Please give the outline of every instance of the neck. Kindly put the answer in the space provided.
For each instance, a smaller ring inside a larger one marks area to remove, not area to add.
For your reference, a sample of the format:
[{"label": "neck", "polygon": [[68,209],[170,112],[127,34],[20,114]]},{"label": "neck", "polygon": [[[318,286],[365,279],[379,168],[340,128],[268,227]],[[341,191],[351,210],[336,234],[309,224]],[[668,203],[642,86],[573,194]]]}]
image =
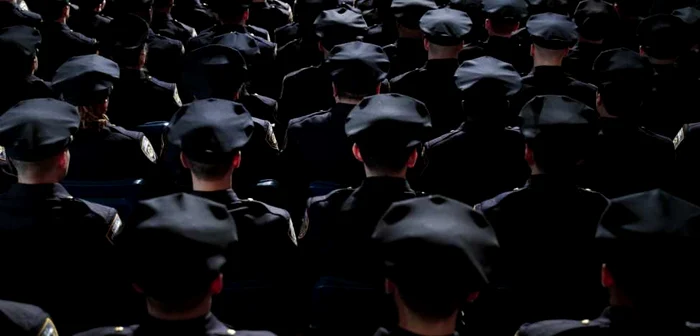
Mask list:
[{"label": "neck", "polygon": [[535,165],[534,164],[530,164],[531,174],[533,176],[537,175],[541,175],[545,173],[539,168]]},{"label": "neck", "polygon": [[366,176],[367,178],[376,177],[386,177],[399,178],[406,179],[407,172],[407,168],[403,168],[402,170],[397,172],[381,171],[372,169],[365,166],[365,170]]},{"label": "neck", "polygon": [[578,42],[590,44],[601,45],[603,44],[603,40],[591,40],[580,37]]},{"label": "neck", "polygon": [[338,104],[342,104],[355,105],[359,104],[361,101],[361,99],[348,98],[336,96],[335,98],[335,102]]},{"label": "neck", "polygon": [[18,183],[21,184],[33,185],[44,184],[53,184],[60,183],[61,179],[55,177],[50,174],[48,174],[45,176],[29,177],[21,175],[23,174],[18,174]]},{"label": "neck", "polygon": [[63,18],[56,19],[55,22],[62,24],[66,24],[67,20],[67,18],[65,17],[61,17]]},{"label": "neck", "polygon": [[511,38],[512,36],[512,31],[511,33],[507,33],[503,34],[504,33],[499,33],[491,31],[488,31],[488,35],[491,36],[501,37],[506,38]]},{"label": "neck", "polygon": [[398,34],[399,38],[414,39],[422,39],[423,37],[423,33],[419,30],[409,29],[404,27],[400,27]]},{"label": "neck", "polygon": [[170,14],[172,8],[168,7],[166,8],[161,8],[155,9],[154,7],[154,14],[157,13],[164,16]]},{"label": "neck", "polygon": [[445,335],[451,335],[455,333],[457,317],[457,311],[450,316],[444,319],[426,319],[419,316],[411,311],[403,304],[399,309],[398,313],[399,317],[399,327],[412,333],[419,335],[428,335],[432,336]]},{"label": "neck", "polygon": [[457,52],[453,54],[431,54],[429,51],[428,56],[428,60],[437,60],[454,59],[458,59],[458,56],[459,52]]},{"label": "neck", "polygon": [[648,58],[650,62],[651,63],[655,65],[670,65],[676,63],[676,59],[668,59],[664,60],[652,58],[653,57],[648,57]]},{"label": "neck", "polygon": [[597,110],[601,118],[616,119],[617,119],[617,117],[610,114],[609,113],[604,105],[601,104],[597,106]]},{"label": "neck", "polygon": [[232,177],[227,174],[226,177],[219,180],[214,180],[210,181],[204,180],[199,179],[192,175],[192,182],[194,191],[208,192],[215,191],[227,190],[232,188]]},{"label": "neck", "polygon": [[238,20],[221,20],[221,24],[224,25],[234,25],[245,26],[246,22],[242,19]]},{"label": "neck", "polygon": [[537,57],[534,57],[534,65],[535,67],[544,66],[548,66],[561,67],[563,59],[545,59]]},{"label": "neck", "polygon": [[151,298],[147,298],[147,309],[150,316],[159,320],[174,321],[191,320],[205,316],[210,313],[211,305],[211,297],[209,297],[191,309],[185,310],[180,310],[170,309],[161,303]]}]

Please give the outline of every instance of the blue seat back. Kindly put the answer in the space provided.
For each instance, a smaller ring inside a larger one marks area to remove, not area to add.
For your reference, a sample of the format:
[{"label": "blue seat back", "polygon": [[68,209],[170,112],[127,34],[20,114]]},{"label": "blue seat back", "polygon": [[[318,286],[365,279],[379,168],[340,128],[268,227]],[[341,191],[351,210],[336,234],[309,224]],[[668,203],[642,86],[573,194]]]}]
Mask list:
[{"label": "blue seat back", "polygon": [[309,190],[309,197],[314,197],[326,195],[331,192],[335,190],[344,188],[345,186],[339,184],[331,181],[314,181],[310,183]]},{"label": "blue seat back", "polygon": [[135,203],[140,199],[144,189],[144,182],[142,178],[135,180],[103,181],[65,181],[61,183],[73,197],[115,208],[122,217],[127,217],[131,212]]},{"label": "blue seat back", "polygon": [[156,153],[159,154],[162,148],[162,136],[165,130],[169,125],[169,121],[152,121],[136,127],[132,130],[144,133],[151,143]]}]

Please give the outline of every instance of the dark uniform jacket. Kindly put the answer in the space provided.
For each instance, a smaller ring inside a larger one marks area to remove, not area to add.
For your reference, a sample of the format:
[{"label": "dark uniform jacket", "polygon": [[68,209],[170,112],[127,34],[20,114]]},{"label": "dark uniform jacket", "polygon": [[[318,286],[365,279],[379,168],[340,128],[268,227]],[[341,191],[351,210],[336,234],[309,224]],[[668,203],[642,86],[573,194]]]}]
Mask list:
[{"label": "dark uniform jacket", "polygon": [[0,333],[6,335],[29,336],[58,336],[56,329],[48,314],[38,307],[26,304],[8,301],[0,300]]},{"label": "dark uniform jacket", "polygon": [[266,0],[261,2],[254,2],[249,5],[250,17],[247,23],[253,26],[259,27],[265,30],[269,33],[274,33],[276,29],[285,26],[291,22],[292,14],[292,10],[289,4],[279,0]]},{"label": "dark uniform jacket", "polygon": [[[390,330],[383,328],[379,328],[375,334],[373,335],[376,336],[420,336],[404,329],[398,327],[391,330]],[[458,336],[460,335],[456,332],[451,336]]]},{"label": "dark uniform jacket", "polygon": [[561,316],[576,316],[594,313],[604,307],[606,295],[600,284],[600,264],[595,257],[595,236],[599,220],[608,204],[607,199],[601,194],[577,187],[571,179],[543,174],[532,176],[524,188],[502,194],[475,206],[476,210],[482,212],[495,230],[501,248],[503,260],[499,275],[495,276],[494,282],[508,289],[506,302],[500,305],[506,309],[500,316],[511,316],[502,321],[502,326],[509,326],[513,331],[525,321],[536,321]]},{"label": "dark uniform jacket", "polygon": [[523,88],[516,97],[512,106],[518,112],[528,101],[537,96],[542,95],[560,95],[567,96],[581,102],[594,109],[596,108],[596,97],[597,89],[594,85],[581,82],[566,75],[562,67],[552,66],[540,66],[534,68],[530,74],[522,79]]},{"label": "dark uniform jacket", "polygon": [[81,10],[75,15],[70,17],[68,21],[69,26],[76,31],[90,38],[94,38],[101,42],[108,33],[108,26],[112,19],[109,17],[104,16],[87,9],[85,10]]},{"label": "dark uniform jacket", "polygon": [[239,103],[243,104],[253,117],[268,121],[272,123],[276,121],[278,105],[276,100],[268,97],[253,93],[250,93],[244,88],[241,93],[238,100]]},{"label": "dark uniform jacket", "polygon": [[275,44],[270,42],[268,32],[260,28],[256,27],[233,24],[217,24],[199,32],[198,36],[190,40],[187,45],[187,50],[191,51],[210,44],[218,36],[232,32],[237,32],[250,35],[255,38],[258,45],[261,50],[261,54],[274,54]]},{"label": "dark uniform jacket", "polygon": [[198,0],[181,0],[176,4],[178,5],[173,7],[172,14],[177,20],[179,20],[193,28],[197,31],[200,32],[215,25],[218,21],[214,13],[207,8]]},{"label": "dark uniform jacket", "polygon": [[310,184],[314,182],[330,182],[341,187],[345,187],[358,185],[364,177],[364,169],[362,164],[353,157],[352,150],[352,143],[347,137],[345,131],[345,120],[355,105],[343,104],[336,104],[332,109],[290,120],[286,136],[286,144],[281,159],[285,172],[282,182],[284,187],[290,194],[294,200],[289,209],[295,221],[299,220],[308,195]]},{"label": "dark uniform jacket", "polygon": [[607,307],[599,318],[592,320],[552,320],[523,325],[516,335],[525,336],[590,335],[612,336],[641,335],[649,336],[654,335],[683,336],[688,335],[700,335],[700,329],[696,326],[682,322],[674,324],[664,324],[655,316],[642,316],[630,308],[622,307]]},{"label": "dark uniform jacket", "polygon": [[139,310],[124,305],[131,292],[129,283],[124,280],[115,259],[112,238],[121,230],[121,220],[114,209],[73,198],[60,184],[42,184],[36,185],[16,184],[0,197],[0,252],[11,257],[2,259],[3,278],[0,282],[0,298],[31,304],[41,307],[49,313],[62,333],[68,334],[102,325],[116,319],[121,320],[119,312],[131,314]]},{"label": "dark uniform jacket", "polygon": [[149,141],[143,133],[128,131],[120,127],[109,124],[102,129],[81,129],[72,142],[70,148],[71,157],[70,168],[66,180],[122,180],[152,177],[155,172],[157,155],[154,151]]},{"label": "dark uniform jacket", "polygon": [[471,122],[467,122],[457,129],[427,143],[425,150],[425,168],[419,179],[419,188],[432,194],[440,194],[460,201],[472,205],[523,185],[530,175],[530,170],[524,159],[525,141],[518,130],[486,124]]},{"label": "dark uniform jacket", "polygon": [[596,83],[592,69],[594,62],[601,52],[606,50],[603,44],[595,44],[582,42],[578,42],[565,58],[564,58],[562,66],[565,72],[572,77],[584,83]]},{"label": "dark uniform jacket", "polygon": [[229,336],[233,335],[246,336],[274,336],[274,334],[264,331],[233,330],[216,318],[213,314],[209,313],[208,315],[195,319],[183,321],[173,321],[159,320],[149,316],[142,324],[123,327],[106,327],[89,330],[75,336],[121,336],[125,335],[144,336],[168,335],[217,336]]},{"label": "dark uniform jacket", "polygon": [[644,128],[623,121],[603,118],[601,122],[601,130],[589,157],[584,164],[586,171],[585,181],[580,184],[600,192],[609,198],[613,198],[654,189],[666,187],[672,176],[673,163],[675,156],[673,143],[670,139],[656,134]]},{"label": "dark uniform jacket", "polygon": [[55,22],[44,22],[40,31],[42,36],[41,52],[39,54],[39,62],[40,66],[37,72],[38,76],[46,80],[51,80],[55,72],[59,66],[72,57],[96,53],[98,48],[97,41],[82,34],[72,31],[66,24]]},{"label": "dark uniform jacket", "polygon": [[4,28],[19,25],[24,25],[37,28],[41,25],[42,19],[40,15],[29,11],[23,11],[19,6],[12,2],[2,1],[0,4],[0,28]]},{"label": "dark uniform jacket", "polygon": [[[285,44],[281,41],[276,43],[280,46],[275,63],[275,80],[282,82],[286,76],[308,67],[313,67],[321,64],[324,60],[324,56],[318,47],[318,40],[314,37],[309,36],[297,38]],[[284,94],[284,84],[279,88],[277,97],[280,97],[280,93]],[[285,26],[288,27],[298,27],[298,23],[297,26]],[[310,111],[316,111],[320,109]]]},{"label": "dark uniform jacket", "polygon": [[148,54],[146,66],[152,75],[162,80],[175,83],[179,78],[179,73],[181,68],[185,50],[184,45],[181,41],[158,34],[149,28],[149,33],[147,41],[148,45]]},{"label": "dark uniform jacket", "polygon": [[225,205],[234,219],[239,239],[236,249],[228,256],[223,272],[226,285],[224,290],[214,303],[213,312],[226,323],[237,328],[282,332],[292,324],[295,307],[300,298],[296,297],[299,293],[296,277],[299,259],[295,233],[288,211],[251,199],[240,200],[232,189],[210,192],[193,191],[192,194]]},{"label": "dark uniform jacket", "polygon": [[278,120],[280,124],[285,125],[295,118],[306,116],[317,111],[326,110],[332,107],[335,102],[333,92],[331,76],[325,68],[321,66],[311,66],[293,72],[284,77],[281,96],[279,102],[279,107]]},{"label": "dark uniform jacket", "polygon": [[431,138],[435,138],[454,130],[461,124],[464,119],[461,103],[461,94],[454,83],[454,75],[459,65],[457,59],[441,59],[437,60],[428,60],[424,66],[396,77],[389,82],[391,91],[412,97],[426,104],[428,108],[433,126]]},{"label": "dark uniform jacket", "polygon": [[282,50],[288,43],[300,38],[299,32],[300,32],[299,26],[299,22],[293,22],[282,26],[274,30],[274,34],[273,41],[280,46],[279,53],[281,56]]},{"label": "dark uniform jacket", "polygon": [[427,60],[427,52],[424,47],[422,39],[399,38],[395,43],[383,47],[384,52],[387,54],[391,63],[390,71],[388,77],[391,78],[413,70],[422,67]]},{"label": "dark uniform jacket", "polygon": [[0,92],[4,92],[0,99],[0,115],[20,101],[35,98],[57,98],[55,94],[47,82],[31,74],[28,78],[20,81],[12,81],[8,79],[0,79]]},{"label": "dark uniform jacket", "polygon": [[[490,36],[486,41],[465,47],[459,54],[459,61],[461,63],[467,60],[475,59],[484,56],[489,56],[510,64],[514,66],[517,71],[521,74],[528,73],[532,67],[532,61],[529,53],[525,52],[523,48],[519,43],[519,39],[514,36],[509,38],[497,36]],[[526,50],[529,52],[529,48]]]},{"label": "dark uniform jacket", "polygon": [[154,12],[151,27],[156,33],[166,37],[180,41],[184,45],[197,34],[194,28],[191,27],[174,19],[169,13],[162,13]]},{"label": "dark uniform jacket", "polygon": [[666,65],[654,65],[655,73],[653,81],[654,90],[645,101],[643,106],[644,116],[643,125],[654,132],[669,138],[674,137],[683,124],[692,123],[700,121],[700,115],[695,107],[697,103],[697,93],[700,89],[700,82],[693,72],[673,64]]},{"label": "dark uniform jacket", "polygon": [[181,105],[180,99],[175,84],[161,81],[151,76],[144,70],[122,68],[119,81],[115,85],[109,104],[108,115],[111,121],[126,128],[134,127],[150,121],[168,121]]}]

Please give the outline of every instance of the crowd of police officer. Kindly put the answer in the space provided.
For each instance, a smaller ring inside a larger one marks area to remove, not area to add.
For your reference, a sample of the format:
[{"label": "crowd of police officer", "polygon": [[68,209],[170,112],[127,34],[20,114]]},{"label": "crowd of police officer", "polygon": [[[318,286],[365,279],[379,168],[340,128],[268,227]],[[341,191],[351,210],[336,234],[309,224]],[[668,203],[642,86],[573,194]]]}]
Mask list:
[{"label": "crowd of police officer", "polygon": [[119,0],[0,0],[0,256],[0,334],[5,335],[426,335],[699,335],[700,261],[700,155],[700,113],[695,94],[700,93],[700,1],[689,0],[417,0]]}]

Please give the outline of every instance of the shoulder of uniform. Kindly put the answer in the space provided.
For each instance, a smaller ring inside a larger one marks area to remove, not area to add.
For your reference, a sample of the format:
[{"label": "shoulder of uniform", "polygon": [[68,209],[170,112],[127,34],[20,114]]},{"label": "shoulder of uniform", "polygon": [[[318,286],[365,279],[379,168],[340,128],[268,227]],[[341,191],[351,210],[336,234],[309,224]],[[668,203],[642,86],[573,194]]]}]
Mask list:
[{"label": "shoulder of uniform", "polygon": [[40,23],[42,20],[42,16],[34,12],[28,11],[20,11],[25,17],[31,20],[35,21],[36,24]]},{"label": "shoulder of uniform", "polygon": [[252,25],[248,25],[245,27],[256,32],[261,33],[268,34],[269,36],[269,32],[265,29],[257,26]]},{"label": "shoulder of uniform", "polygon": [[69,32],[74,38],[82,43],[89,44],[97,44],[97,40],[93,38],[90,38],[81,33],[71,30]]},{"label": "shoulder of uniform", "polygon": [[74,336],[115,336],[132,335],[137,328],[137,326],[116,326],[112,327],[102,327],[93,329],[80,333],[79,333]]},{"label": "shoulder of uniform", "polygon": [[307,67],[299,69],[289,73],[288,74],[284,76],[284,81],[291,81],[296,80],[310,71],[314,71],[309,69],[314,68],[313,66],[309,66],[311,67]]},{"label": "shoulder of uniform", "polygon": [[350,188],[343,188],[341,189],[337,189],[325,195],[310,198],[307,202],[307,207],[310,208],[316,206],[322,206],[325,204],[330,204],[336,202],[343,201],[349,197],[356,189]]},{"label": "shoulder of uniform", "polygon": [[450,141],[456,137],[457,137],[463,134],[463,130],[457,129],[451,131],[436,138],[426,143],[426,148],[431,148],[442,145],[442,144]]},{"label": "shoulder of uniform", "polygon": [[265,105],[272,108],[276,108],[277,106],[277,100],[274,99],[266,96],[264,96],[257,94],[251,94],[251,97],[255,97],[257,99]]},{"label": "shoulder of uniform", "polygon": [[323,110],[325,111],[320,111],[316,112],[300,117],[294,118],[289,121],[289,125],[288,128],[299,127],[313,120],[318,120],[320,117],[324,117],[331,112],[327,111],[329,110]]},{"label": "shoulder of uniform", "polygon": [[516,335],[521,336],[552,336],[568,334],[573,331],[584,331],[581,329],[589,329],[593,331],[605,326],[604,325],[595,321],[587,320],[575,321],[577,320],[548,320],[530,324],[523,325],[519,330]]},{"label": "shoulder of uniform", "polygon": [[603,195],[603,194],[596,191],[594,191],[588,188],[578,188],[592,198],[591,199],[595,198],[595,201],[600,203],[603,209],[607,208],[609,202],[608,198]]},{"label": "shoulder of uniform", "polygon": [[[51,331],[55,332],[55,328],[48,314],[40,308],[36,306],[22,303],[0,300],[0,315],[16,324],[31,330],[39,330],[48,332],[45,335],[50,336],[56,335],[54,333],[48,333]],[[38,335],[43,336],[44,334],[41,333]]]},{"label": "shoulder of uniform", "polygon": [[482,202],[474,206],[474,209],[483,213],[500,204],[503,200],[512,195],[519,192],[525,190],[525,188],[515,188],[515,190],[502,193],[493,198]]},{"label": "shoulder of uniform", "polygon": [[162,81],[154,77],[150,76],[148,76],[148,81],[152,83],[155,86],[159,88],[167,90],[173,92],[176,90],[176,84],[168,82]]},{"label": "shoulder of uniform", "polygon": [[113,132],[118,133],[130,139],[134,140],[138,140],[142,139],[145,135],[144,134],[140,132],[127,130],[119,126],[113,125],[111,124],[106,127]]},{"label": "shoulder of uniform", "polygon": [[420,74],[423,70],[422,68],[416,68],[418,69],[411,70],[405,73],[396,76],[389,81],[392,86],[397,84],[398,82],[399,84],[403,81],[411,79],[416,76]]},{"label": "shoulder of uniform", "polygon": [[250,198],[241,200],[241,203],[245,205],[252,214],[258,216],[267,214],[271,214],[279,217],[287,221],[291,218],[290,214],[286,210],[267,204],[263,202]]}]

